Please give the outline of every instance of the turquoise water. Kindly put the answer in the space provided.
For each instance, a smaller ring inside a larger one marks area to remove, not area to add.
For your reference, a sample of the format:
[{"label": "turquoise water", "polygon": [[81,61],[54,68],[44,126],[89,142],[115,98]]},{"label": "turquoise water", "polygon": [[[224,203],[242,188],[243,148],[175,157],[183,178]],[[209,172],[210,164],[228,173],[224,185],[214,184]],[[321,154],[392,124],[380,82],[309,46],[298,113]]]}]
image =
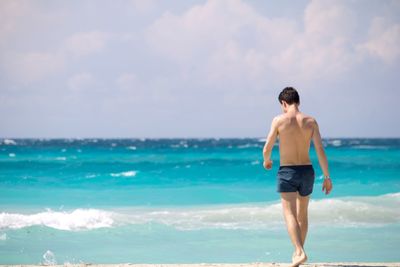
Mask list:
[{"label": "turquoise water", "polygon": [[[177,263],[220,262],[233,263],[263,261],[268,262],[290,262],[292,248],[284,222],[276,186],[276,173],[279,167],[279,154],[277,145],[272,153],[273,169],[268,171],[262,167],[262,150],[265,140],[257,138],[249,139],[0,139],[0,264],[77,263]],[[324,261],[400,261],[398,250],[400,243],[400,139],[337,139],[323,139],[335,189],[326,197],[322,191],[322,174],[315,152],[311,147],[310,154],[316,173],[316,179],[309,209],[309,231],[305,247],[311,262]]]}]

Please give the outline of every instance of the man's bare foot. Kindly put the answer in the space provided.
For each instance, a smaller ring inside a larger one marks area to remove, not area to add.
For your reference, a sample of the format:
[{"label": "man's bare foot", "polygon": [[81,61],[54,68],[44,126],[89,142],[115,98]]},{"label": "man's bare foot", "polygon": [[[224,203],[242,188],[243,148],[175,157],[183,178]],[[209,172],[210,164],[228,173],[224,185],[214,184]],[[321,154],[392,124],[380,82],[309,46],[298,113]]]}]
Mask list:
[{"label": "man's bare foot", "polygon": [[307,256],[303,251],[302,253],[297,255],[296,253],[293,254],[292,259],[292,265],[289,266],[291,267],[297,267],[302,263],[303,263],[307,261]]}]

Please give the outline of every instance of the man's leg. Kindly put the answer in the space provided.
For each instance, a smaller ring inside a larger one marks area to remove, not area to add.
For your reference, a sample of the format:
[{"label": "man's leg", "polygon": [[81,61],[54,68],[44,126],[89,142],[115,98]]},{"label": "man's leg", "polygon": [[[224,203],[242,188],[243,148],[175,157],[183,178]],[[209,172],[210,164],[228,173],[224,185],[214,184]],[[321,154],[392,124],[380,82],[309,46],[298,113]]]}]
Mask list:
[{"label": "man's leg", "polygon": [[297,192],[281,192],[281,197],[284,216],[287,227],[288,232],[292,242],[295,248],[295,252],[292,258],[292,266],[297,266],[301,263],[307,260],[307,256],[306,255],[302,244],[301,233],[300,227],[297,221]]},{"label": "man's leg", "polygon": [[297,221],[298,221],[301,232],[301,243],[304,248],[305,240],[307,235],[308,227],[308,207],[310,196],[311,195],[306,196],[302,196],[299,194],[297,194]]}]

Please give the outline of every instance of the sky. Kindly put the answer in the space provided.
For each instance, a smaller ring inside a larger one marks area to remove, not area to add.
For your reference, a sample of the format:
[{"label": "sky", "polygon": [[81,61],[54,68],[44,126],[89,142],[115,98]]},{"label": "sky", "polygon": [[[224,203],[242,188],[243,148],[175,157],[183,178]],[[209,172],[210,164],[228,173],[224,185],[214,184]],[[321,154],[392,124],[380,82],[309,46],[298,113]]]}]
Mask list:
[{"label": "sky", "polygon": [[303,1],[209,0],[205,1],[119,0],[80,0],[58,1],[0,0],[0,137],[15,138],[227,138],[266,137],[273,117],[282,112],[277,98],[281,90],[287,86],[295,87],[300,95],[300,111],[316,118],[323,138],[346,137],[400,137],[399,109],[400,89],[400,1]]}]

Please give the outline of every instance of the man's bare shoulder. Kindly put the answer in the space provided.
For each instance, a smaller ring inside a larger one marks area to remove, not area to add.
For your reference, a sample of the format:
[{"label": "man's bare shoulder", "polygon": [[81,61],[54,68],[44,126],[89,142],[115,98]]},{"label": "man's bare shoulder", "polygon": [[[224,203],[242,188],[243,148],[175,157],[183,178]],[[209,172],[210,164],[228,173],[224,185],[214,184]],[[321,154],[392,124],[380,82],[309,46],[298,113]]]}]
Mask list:
[{"label": "man's bare shoulder", "polygon": [[278,125],[284,120],[285,116],[285,114],[280,114],[276,115],[273,119],[273,122]]},{"label": "man's bare shoulder", "polygon": [[305,126],[306,124],[308,128],[316,129],[315,128],[317,125],[318,127],[317,123],[316,118],[310,115],[304,114],[303,112],[303,122],[305,122]]},{"label": "man's bare shoulder", "polygon": [[307,121],[308,122],[312,123],[316,123],[316,121],[315,117],[312,116],[304,113],[302,113],[303,119]]}]

